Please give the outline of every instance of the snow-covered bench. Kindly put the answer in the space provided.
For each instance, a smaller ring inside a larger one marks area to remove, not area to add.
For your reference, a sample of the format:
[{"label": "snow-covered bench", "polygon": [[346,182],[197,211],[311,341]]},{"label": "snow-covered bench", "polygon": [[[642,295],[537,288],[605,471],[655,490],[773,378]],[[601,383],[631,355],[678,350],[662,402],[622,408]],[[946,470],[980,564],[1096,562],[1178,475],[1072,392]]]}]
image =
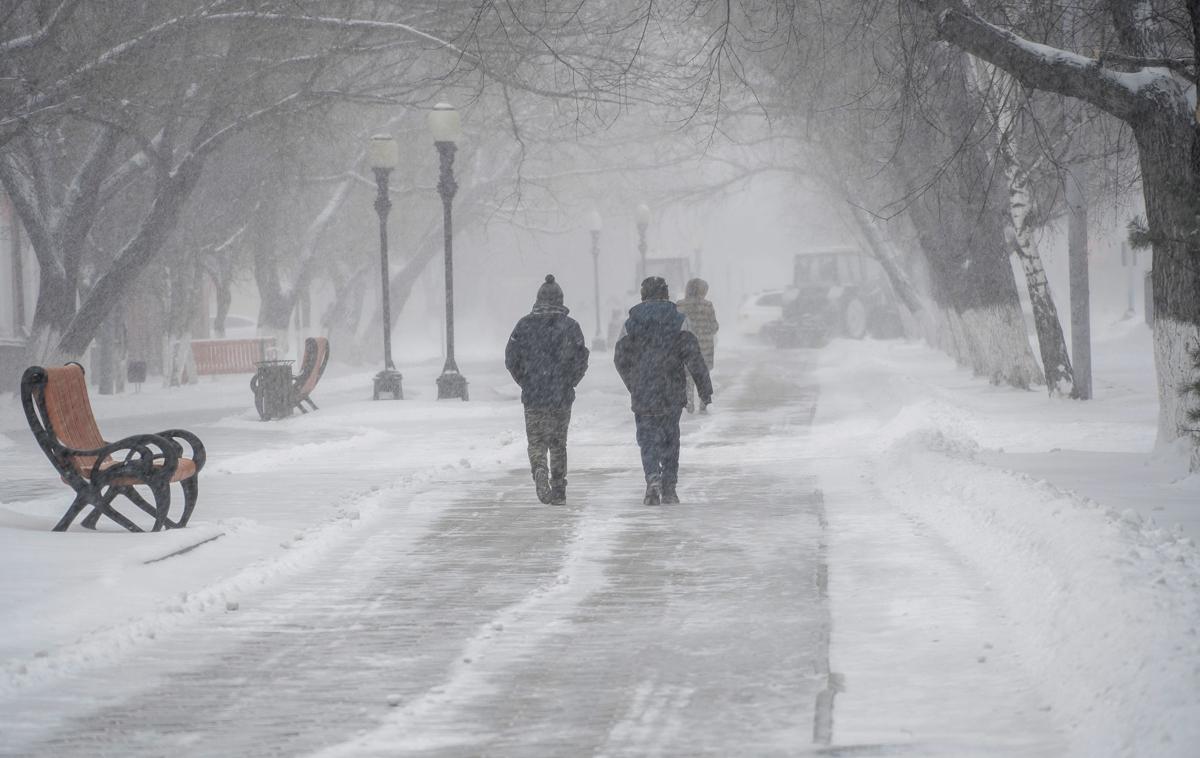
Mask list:
[{"label": "snow-covered bench", "polygon": [[[21,383],[22,404],[35,439],[64,482],[75,490],[76,496],[53,530],[65,531],[84,508],[92,508],[80,524],[93,529],[102,515],[136,533],[145,530],[113,505],[119,495],[153,518],[152,531],[186,526],[198,495],[198,474],[206,461],[205,447],[195,435],[181,429],[135,435],[110,443],[101,436],[93,415],[82,366],[74,362],[61,367],[47,368],[32,366],[25,371]],[[179,518],[170,518],[170,484],[179,482],[185,497]],[[153,504],[143,497],[136,487],[147,487]],[[185,457],[182,440],[191,448],[191,457]]]}]

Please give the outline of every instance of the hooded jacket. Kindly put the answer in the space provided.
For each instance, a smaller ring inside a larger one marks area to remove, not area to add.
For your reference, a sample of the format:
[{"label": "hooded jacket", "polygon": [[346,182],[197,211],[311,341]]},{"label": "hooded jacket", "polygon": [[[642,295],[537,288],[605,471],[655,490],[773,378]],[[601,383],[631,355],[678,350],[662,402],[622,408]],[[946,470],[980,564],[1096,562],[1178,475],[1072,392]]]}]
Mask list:
[{"label": "hooded jacket", "polygon": [[708,284],[703,279],[695,278],[687,282],[685,290],[685,298],[677,303],[678,309],[686,316],[690,330],[695,334],[701,350],[709,367],[713,364],[715,349],[715,335],[719,328],[713,304],[705,297],[708,291]]},{"label": "hooded jacket", "polygon": [[575,398],[575,387],[582,379],[587,369],[589,354],[582,331],[578,323],[568,316],[568,309],[560,305],[537,304],[530,313],[518,321],[506,346],[505,366],[522,390],[521,401],[528,408],[565,408],[571,406]]},{"label": "hooded jacket", "polygon": [[711,402],[712,388],[709,373],[695,335],[686,329],[686,319],[671,301],[655,299],[643,302],[631,309],[622,334],[614,349],[614,363],[631,396],[631,403],[634,413],[661,414],[676,412],[686,405],[686,371],[691,373],[702,402]]}]

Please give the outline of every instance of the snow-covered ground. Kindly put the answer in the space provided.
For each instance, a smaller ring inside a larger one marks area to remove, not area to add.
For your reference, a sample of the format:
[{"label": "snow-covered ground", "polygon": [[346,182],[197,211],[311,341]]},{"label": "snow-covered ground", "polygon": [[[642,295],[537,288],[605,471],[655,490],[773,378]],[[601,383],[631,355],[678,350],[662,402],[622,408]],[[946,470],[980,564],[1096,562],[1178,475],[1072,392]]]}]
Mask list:
[{"label": "snow-covered ground", "polygon": [[[472,402],[436,402],[434,384],[440,361],[405,368],[406,401],[369,401],[370,373],[333,366],[315,395],[321,411],[264,425],[251,411],[245,376],[92,400],[106,437],[179,426],[201,434],[210,455],[191,528],[156,534],[47,532],[70,498],[32,442],[14,401],[0,412],[0,736],[0,753],[87,754],[77,743],[46,743],[47,732],[90,734],[86,716],[180,676],[197,682],[206,662],[168,653],[180,640],[250,636],[287,621],[272,609],[319,578],[345,571],[365,582],[369,568],[340,565],[375,541],[407,582],[435,581],[445,548],[485,520],[489,550],[510,550],[524,574],[497,574],[495,592],[458,598],[460,617],[434,605],[424,611],[458,661],[490,657],[489,667],[419,677],[431,661],[391,661],[414,669],[400,708],[359,715],[342,745],[316,742],[341,754],[470,754],[488,743],[486,721],[456,722],[507,690],[482,683],[480,670],[520,683],[528,660],[542,658],[590,674],[586,696],[550,675],[533,676],[534,685],[570,693],[548,723],[562,722],[557,741],[531,727],[522,754],[555,755],[599,725],[572,721],[574,698],[621,701],[598,754],[730,754],[702,740],[737,678],[723,667],[658,676],[607,694],[604,667],[654,666],[654,658],[621,663],[619,646],[635,641],[647,608],[661,602],[678,624],[645,627],[686,649],[737,634],[767,635],[773,625],[796,635],[796,649],[813,647],[814,689],[775,682],[756,693],[740,679],[727,708],[759,698],[761,754],[790,754],[827,744],[900,755],[1192,756],[1200,739],[1200,522],[1195,507],[1200,485],[1176,451],[1153,451],[1155,414],[1148,331],[1121,324],[1096,339],[1094,401],[1082,403],[989,386],[922,344],[838,341],[818,353],[742,349],[719,358],[717,402],[710,417],[686,421],[681,514],[666,524],[643,519],[631,419],[607,355],[598,354],[580,392],[572,427],[572,516],[566,520],[530,503],[518,392],[495,360],[465,364]],[[673,560],[739,576],[738,553],[758,544],[752,563],[780,573],[813,567],[816,596],[780,594],[779,608],[756,601],[755,591],[689,580]],[[632,544],[666,575],[662,584],[619,591],[620,564]],[[130,736],[105,732],[108,755],[168,729],[148,715]],[[806,713],[813,728],[799,732],[792,721],[770,722],[772,698],[799,697],[788,714]],[[557,645],[582,614],[599,626],[588,645]],[[457,621],[473,602],[484,625],[457,638]],[[504,628],[523,631],[517,650],[491,639]],[[206,754],[201,741],[172,743],[175,754]],[[253,677],[232,675],[221,687],[254,688]],[[523,702],[515,714],[534,720],[543,704]],[[735,733],[724,747],[753,743]]]},{"label": "snow-covered ground", "polygon": [[[1155,407],[1148,329],[1131,322],[1111,329],[1095,343],[1095,400],[1085,403],[989,386],[922,345],[837,343],[822,353],[817,377],[823,390],[811,439],[829,461],[823,475],[831,529],[831,593],[834,618],[834,667],[857,672],[871,683],[842,698],[840,715],[885,712],[931,716],[947,705],[937,696],[911,698],[911,690],[937,689],[951,706],[972,697],[997,658],[1014,657],[1033,675],[1030,691],[1013,691],[1011,698],[1029,701],[1037,690],[1068,737],[1071,755],[1195,755],[1200,741],[1200,524],[1200,479],[1187,474],[1186,457],[1171,449],[1154,453]],[[1004,610],[1004,624],[970,639],[960,633],[971,624],[944,613],[938,591],[945,579],[927,555],[896,555],[903,534],[934,533],[952,553],[949,563],[978,578],[979,591]],[[975,676],[947,682],[946,660],[978,660]],[[880,538],[859,521],[882,521],[890,531]],[[916,625],[895,624],[895,615],[920,618]],[[842,718],[844,736],[857,717]],[[863,657],[881,639],[885,649]],[[878,725],[868,716],[869,735]]]}]

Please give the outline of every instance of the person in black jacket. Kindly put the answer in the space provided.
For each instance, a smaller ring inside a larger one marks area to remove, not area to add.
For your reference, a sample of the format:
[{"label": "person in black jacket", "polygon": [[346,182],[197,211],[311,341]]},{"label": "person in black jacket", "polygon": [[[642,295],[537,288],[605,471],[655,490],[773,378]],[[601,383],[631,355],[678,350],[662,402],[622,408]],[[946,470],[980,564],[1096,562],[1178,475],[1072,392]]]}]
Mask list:
[{"label": "person in black jacket", "polygon": [[649,505],[679,503],[676,490],[680,439],[679,422],[687,397],[685,372],[690,373],[702,402],[706,405],[712,402],[712,387],[708,369],[696,337],[688,330],[686,318],[670,300],[666,282],[660,277],[648,277],[641,284],[642,303],[631,309],[614,352],[616,368],[630,393],[647,487],[643,503]]},{"label": "person in black jacket", "polygon": [[538,499],[544,503],[559,505],[566,503],[567,436],[576,387],[587,370],[589,354],[581,328],[563,305],[563,293],[553,275],[547,275],[539,289],[533,311],[519,320],[506,346],[506,367],[521,389],[525,415],[529,460]]}]

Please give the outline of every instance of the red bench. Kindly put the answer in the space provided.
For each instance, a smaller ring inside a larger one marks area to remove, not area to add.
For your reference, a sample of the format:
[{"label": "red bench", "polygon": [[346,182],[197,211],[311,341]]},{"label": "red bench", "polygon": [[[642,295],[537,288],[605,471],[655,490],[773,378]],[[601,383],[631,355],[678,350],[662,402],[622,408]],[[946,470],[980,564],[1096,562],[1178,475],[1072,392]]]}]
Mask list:
[{"label": "red bench", "polygon": [[308,412],[302,403],[307,402],[313,410],[318,410],[316,405],[309,396],[322,377],[330,357],[328,339],[324,337],[310,337],[305,340],[305,352],[300,373],[294,378],[295,394],[295,405],[304,413]]},{"label": "red bench", "polygon": [[[195,506],[198,492],[198,475],[206,460],[205,447],[195,435],[180,429],[135,435],[110,443],[101,434],[94,419],[82,367],[77,362],[60,367],[29,367],[21,381],[21,398],[26,417],[37,442],[65,484],[75,490],[76,496],[53,530],[64,531],[85,508],[92,508],[81,522],[83,527],[94,528],[102,515],[131,531],[144,531],[143,527],[116,509],[116,498],[120,495],[150,517],[151,530],[185,527]],[[170,485],[177,482],[185,495],[180,514],[172,519]],[[136,488],[149,489],[150,502]]]},{"label": "red bench", "polygon": [[230,339],[192,340],[191,345],[198,375],[255,373],[257,363],[268,359],[268,350],[275,347],[275,337],[261,337],[248,339]]}]

